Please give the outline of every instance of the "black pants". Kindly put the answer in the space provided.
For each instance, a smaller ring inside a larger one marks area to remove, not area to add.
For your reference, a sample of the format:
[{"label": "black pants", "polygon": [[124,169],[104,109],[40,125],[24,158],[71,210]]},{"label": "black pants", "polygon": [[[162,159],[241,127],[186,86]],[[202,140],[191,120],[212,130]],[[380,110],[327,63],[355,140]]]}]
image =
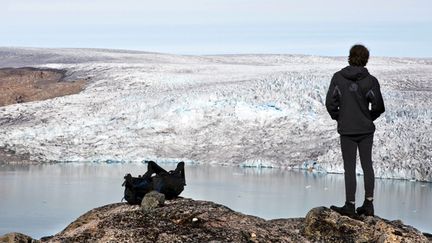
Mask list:
[{"label": "black pants", "polygon": [[357,135],[340,135],[342,155],[344,163],[345,177],[345,183],[346,201],[355,201],[356,183],[356,161],[357,147],[359,152],[362,169],[363,169],[364,177],[365,197],[373,197],[374,191],[374,171],[372,165],[372,153],[373,137],[373,133],[369,134]]}]

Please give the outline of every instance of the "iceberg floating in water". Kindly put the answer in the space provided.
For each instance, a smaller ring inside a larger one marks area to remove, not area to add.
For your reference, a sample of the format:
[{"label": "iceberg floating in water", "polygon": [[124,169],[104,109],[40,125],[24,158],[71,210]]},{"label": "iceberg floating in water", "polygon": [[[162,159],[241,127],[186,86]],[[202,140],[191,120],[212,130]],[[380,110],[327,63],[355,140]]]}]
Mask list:
[{"label": "iceberg floating in water", "polygon": [[316,161],[309,160],[304,162],[303,163],[300,168],[300,169],[315,173],[327,173],[327,171]]},{"label": "iceberg floating in water", "polygon": [[240,164],[241,167],[261,168],[273,168],[277,167],[273,162],[265,160],[259,160],[261,159],[254,160],[253,159],[245,161]]}]

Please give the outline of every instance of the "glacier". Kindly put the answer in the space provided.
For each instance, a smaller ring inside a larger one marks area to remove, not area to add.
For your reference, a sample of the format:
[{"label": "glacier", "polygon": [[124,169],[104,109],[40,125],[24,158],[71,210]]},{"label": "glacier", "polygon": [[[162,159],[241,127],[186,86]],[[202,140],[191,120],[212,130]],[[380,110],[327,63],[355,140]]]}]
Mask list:
[{"label": "glacier", "polygon": [[[203,55],[195,56],[120,50],[94,49],[62,49],[10,48],[2,47],[0,51],[0,67],[14,67],[27,66],[66,69],[68,79],[85,78],[90,79],[84,91],[77,94],[41,101],[17,104],[0,107],[0,146],[21,154],[29,153],[33,159],[42,161],[77,162],[99,162],[103,161],[138,162],[151,159],[157,161],[185,161],[193,163],[282,168],[288,169],[305,167],[305,163],[317,165],[320,171],[332,173],[344,173],[336,124],[328,115],[324,105],[326,93],[332,74],[347,65],[346,57],[332,57],[282,54]],[[432,58],[421,58],[372,57],[367,67],[380,82],[387,111],[375,123],[377,127],[374,141],[373,158],[376,177],[432,181],[432,80]]]}]

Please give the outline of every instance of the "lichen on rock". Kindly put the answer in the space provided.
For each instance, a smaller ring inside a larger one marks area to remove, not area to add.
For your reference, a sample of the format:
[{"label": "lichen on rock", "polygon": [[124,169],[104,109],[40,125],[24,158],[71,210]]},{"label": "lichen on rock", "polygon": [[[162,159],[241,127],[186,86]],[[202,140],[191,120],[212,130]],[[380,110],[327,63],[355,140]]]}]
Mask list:
[{"label": "lichen on rock", "polygon": [[165,199],[165,195],[156,191],[151,191],[145,195],[141,203],[141,207],[143,210],[143,212],[148,212],[156,208],[164,205]]},{"label": "lichen on rock", "polygon": [[403,224],[400,220],[394,221],[389,221],[376,216],[374,217],[361,217],[361,220],[353,219],[346,216],[343,216],[336,212],[325,207],[318,207],[309,211],[305,219],[305,223],[303,233],[307,238],[313,241],[324,242],[428,242],[428,239],[420,232],[414,228]]},{"label": "lichen on rock", "polygon": [[157,207],[144,213],[140,206],[132,206],[125,203],[112,204],[94,209],[83,215],[61,232],[51,237],[42,238],[42,242],[208,242],[212,241],[229,242],[302,242],[307,240],[298,233],[303,219],[266,220],[236,212],[222,205],[206,201],[178,198],[179,199],[166,201],[164,207]]}]

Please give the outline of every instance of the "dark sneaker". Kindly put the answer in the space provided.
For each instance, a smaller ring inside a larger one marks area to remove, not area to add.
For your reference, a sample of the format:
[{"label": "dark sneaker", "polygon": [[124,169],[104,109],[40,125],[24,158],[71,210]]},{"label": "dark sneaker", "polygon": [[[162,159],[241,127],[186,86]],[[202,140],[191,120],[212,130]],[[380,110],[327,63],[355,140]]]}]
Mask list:
[{"label": "dark sneaker", "polygon": [[373,202],[374,201],[365,199],[363,204],[362,206],[357,208],[357,214],[360,215],[370,216],[374,216],[374,209]]},{"label": "dark sneaker", "polygon": [[331,209],[339,213],[339,214],[347,216],[351,218],[357,218],[357,215],[355,211],[355,204],[349,202],[345,202],[345,205],[341,207],[338,207],[333,205],[329,208]]}]

